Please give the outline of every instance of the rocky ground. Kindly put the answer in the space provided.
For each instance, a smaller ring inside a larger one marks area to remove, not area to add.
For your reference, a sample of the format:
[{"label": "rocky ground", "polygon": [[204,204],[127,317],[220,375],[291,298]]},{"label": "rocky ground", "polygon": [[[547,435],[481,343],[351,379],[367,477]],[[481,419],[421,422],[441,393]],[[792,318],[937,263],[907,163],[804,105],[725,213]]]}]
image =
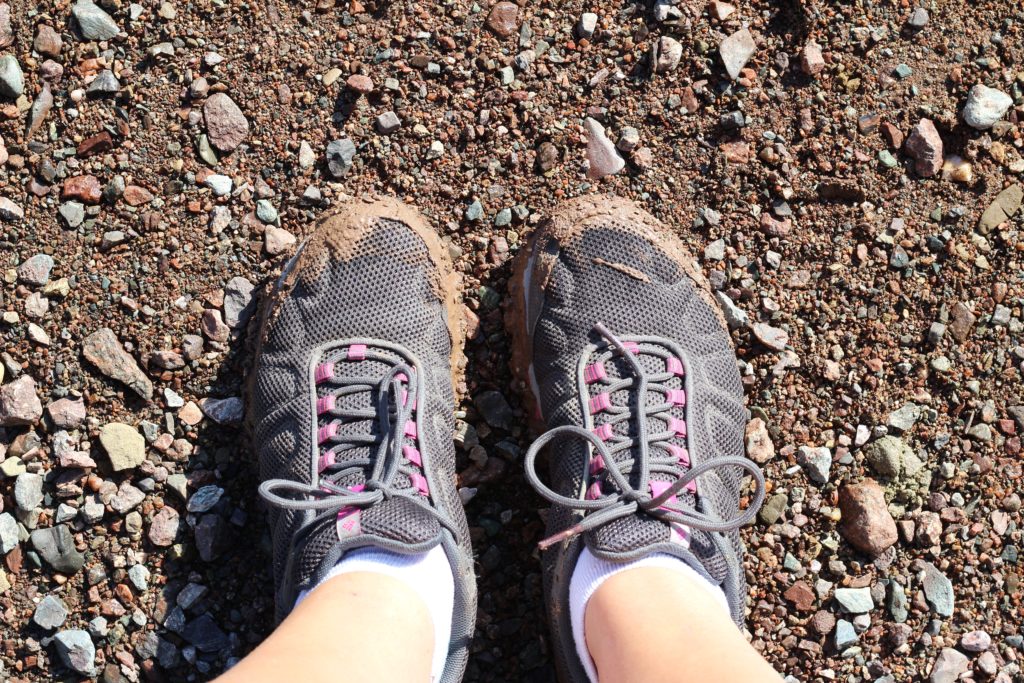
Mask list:
[{"label": "rocky ground", "polygon": [[268,548],[254,470],[240,425],[242,383],[251,362],[252,303],[320,213],[347,195],[376,191],[401,195],[427,213],[463,271],[469,362],[459,431],[460,477],[479,555],[480,609],[468,681],[552,680],[537,561],[541,501],[523,483],[520,460],[529,438],[507,367],[509,344],[500,319],[511,257],[538,218],[561,198],[601,190],[629,196],[677,228],[708,273],[732,328],[751,409],[748,454],[764,466],[771,488],[758,522],[747,530],[751,641],[792,681],[1022,681],[1021,505],[1024,415],[1024,8],[1015,0],[972,3],[811,0],[631,3],[328,0],[308,4],[230,0],[57,2],[0,0],[0,334],[3,338],[0,396],[0,679],[208,680],[250,650],[272,627]]}]

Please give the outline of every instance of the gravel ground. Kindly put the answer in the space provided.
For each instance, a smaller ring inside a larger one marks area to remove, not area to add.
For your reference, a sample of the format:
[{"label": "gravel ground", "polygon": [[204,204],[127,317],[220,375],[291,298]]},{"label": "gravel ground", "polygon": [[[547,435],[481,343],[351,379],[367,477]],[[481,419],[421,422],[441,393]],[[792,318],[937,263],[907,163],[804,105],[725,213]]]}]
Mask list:
[{"label": "gravel ground", "polygon": [[464,277],[465,313],[471,329],[459,436],[460,474],[479,558],[480,610],[468,681],[554,680],[540,605],[540,501],[520,477],[526,422],[511,383],[502,315],[510,258],[539,216],[562,198],[600,190],[630,197],[673,226],[699,257],[732,326],[749,401],[748,455],[764,465],[772,490],[758,522],[747,530],[751,641],[792,681],[1023,680],[1020,575],[1024,343],[1024,12],[1016,0],[974,3],[793,0],[715,3],[449,2],[322,0],[315,6],[230,0],[144,3],[0,0],[0,334],[4,338],[0,370],[0,679],[208,680],[250,650],[272,627],[268,547],[253,464],[239,423],[241,387],[252,359],[251,305],[322,211],[346,196],[372,191],[396,194],[419,206],[447,241]]}]

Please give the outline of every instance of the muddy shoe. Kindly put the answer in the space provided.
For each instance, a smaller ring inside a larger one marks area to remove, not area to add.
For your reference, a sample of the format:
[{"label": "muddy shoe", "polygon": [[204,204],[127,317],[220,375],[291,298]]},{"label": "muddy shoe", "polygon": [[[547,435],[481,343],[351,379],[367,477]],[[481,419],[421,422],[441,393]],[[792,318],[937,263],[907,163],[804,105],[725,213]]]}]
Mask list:
[{"label": "muddy shoe", "polygon": [[[661,552],[678,557],[723,589],[735,621],[742,623],[746,593],[738,528],[752,520],[764,497],[763,475],[743,454],[743,433],[747,415],[735,355],[727,328],[707,284],[679,239],[658,221],[629,202],[609,197],[590,197],[566,203],[540,226],[517,257],[507,321],[514,341],[513,366],[539,421],[547,429],[528,451],[525,464],[530,483],[551,502],[546,539],[542,542],[546,597],[560,671],[566,680],[587,681],[572,639],[568,598],[571,575],[584,544],[597,558],[625,562]],[[539,450],[550,443],[550,483],[543,483],[534,471]],[[754,500],[741,511],[742,478],[748,471],[754,477]]]},{"label": "muddy shoe", "polygon": [[455,486],[453,369],[461,358],[459,289],[444,247],[416,212],[395,200],[356,201],[324,219],[287,265],[264,311],[251,388],[249,421],[263,481],[259,492],[269,505],[274,548],[274,568],[278,618],[282,618],[292,609],[299,591],[315,586],[346,551],[370,546],[408,555],[443,546],[455,578],[455,603],[448,660],[442,681],[459,681],[464,669],[476,614],[476,587],[467,523]]}]

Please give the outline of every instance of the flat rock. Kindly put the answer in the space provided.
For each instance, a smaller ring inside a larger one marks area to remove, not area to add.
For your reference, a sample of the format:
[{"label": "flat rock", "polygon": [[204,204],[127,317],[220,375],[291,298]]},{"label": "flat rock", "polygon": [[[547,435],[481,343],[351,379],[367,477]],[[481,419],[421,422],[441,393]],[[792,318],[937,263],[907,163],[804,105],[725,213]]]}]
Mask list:
[{"label": "flat rock", "polygon": [[11,199],[4,197],[0,197],[0,220],[7,222],[17,222],[24,219],[24,210]]},{"label": "flat rock", "polygon": [[86,418],[86,408],[82,398],[75,398],[65,397],[47,405],[46,410],[50,420],[56,428],[70,430],[78,428]]},{"label": "flat rock", "polygon": [[114,472],[132,469],[140,465],[145,459],[145,439],[134,427],[121,423],[113,422],[104,426],[100,432],[100,442],[107,454]]},{"label": "flat rock", "polygon": [[67,525],[62,524],[52,527],[31,531],[30,538],[33,547],[42,559],[57,571],[66,574],[74,574],[83,568],[85,557],[76,549],[73,537]]},{"label": "flat rock", "polygon": [[954,592],[952,583],[945,575],[929,562],[923,562],[923,568],[919,575],[927,602],[938,615],[948,617],[953,616],[954,606]]},{"label": "flat rock", "polygon": [[201,403],[202,410],[210,419],[219,424],[230,425],[240,425],[244,417],[244,405],[242,399],[238,397],[228,397],[230,398],[218,399],[211,398],[203,400]]},{"label": "flat rock", "polygon": [[998,89],[990,88],[981,84],[976,84],[969,92],[967,101],[962,113],[964,121],[973,128],[980,130],[986,130],[992,127],[1004,117],[1013,103],[1012,98]]},{"label": "flat rock", "polygon": [[54,259],[50,256],[46,254],[37,254],[22,262],[17,269],[17,274],[19,282],[36,287],[40,287],[45,286],[48,282],[55,263]]},{"label": "flat rock", "polygon": [[325,153],[328,171],[334,178],[341,178],[352,168],[357,150],[351,139],[347,138],[343,138],[329,142]]},{"label": "flat rock", "polygon": [[824,484],[828,482],[830,475],[830,470],[832,462],[832,456],[830,450],[826,447],[815,447],[801,446],[798,450],[798,461],[807,473],[808,477],[814,482],[820,484]]},{"label": "flat rock", "polygon": [[120,33],[120,29],[116,22],[103,10],[89,0],[81,0],[73,6],[71,11],[80,35],[87,40],[95,40],[99,41],[112,39]]},{"label": "flat rock", "polygon": [[53,595],[47,595],[37,605],[32,618],[33,622],[45,630],[52,630],[60,627],[66,621],[68,614],[67,607],[61,599]]},{"label": "flat rock", "polygon": [[1001,224],[1008,221],[1014,216],[1024,202],[1024,185],[1016,184],[1009,186],[1000,192],[984,212],[979,220],[978,231],[986,235]]},{"label": "flat rock", "polygon": [[933,177],[941,170],[944,161],[943,152],[943,142],[931,120],[922,118],[911,130],[905,144],[906,151],[915,161],[915,171],[922,177]]},{"label": "flat rock", "polygon": [[40,92],[30,109],[26,124],[26,128],[25,139],[31,139],[35,133],[39,131],[53,107],[54,101],[51,88],[49,82],[44,82]]},{"label": "flat rock", "polygon": [[975,630],[964,634],[961,638],[961,647],[969,652],[979,653],[988,650],[992,644],[991,636],[985,631],[981,630]]},{"label": "flat rock", "polygon": [[9,512],[2,512],[0,515],[0,555],[5,555],[16,547],[19,543],[19,533],[18,524],[15,518]]},{"label": "flat rock", "polygon": [[939,654],[934,663],[929,678],[929,683],[955,683],[962,674],[968,670],[970,661],[967,656],[952,648],[944,648]]},{"label": "flat rock", "polygon": [[42,504],[43,500],[43,477],[37,473],[26,472],[18,475],[15,482],[14,493],[15,501],[17,508],[23,512],[31,512]]},{"label": "flat rock", "polygon": [[155,545],[161,547],[167,547],[173,544],[175,538],[178,532],[180,524],[180,515],[176,510],[166,505],[158,511],[154,516],[151,522],[148,534],[149,540]]},{"label": "flat rock", "polygon": [[228,95],[221,93],[216,93],[207,99],[203,109],[203,113],[210,142],[221,152],[229,153],[236,149],[249,136],[249,123],[241,110]]},{"label": "flat rock", "polygon": [[872,598],[870,588],[866,587],[860,588],[837,588],[833,596],[844,612],[851,614],[864,614],[869,612],[874,609],[874,602]]},{"label": "flat rock", "polygon": [[224,290],[224,322],[233,329],[244,327],[251,317],[255,309],[254,286],[248,279],[238,276],[228,281]]},{"label": "flat rock", "polygon": [[28,375],[23,375],[13,381],[0,387],[0,426],[12,426],[31,425],[36,423],[42,415],[42,406],[37,394],[35,381]]},{"label": "flat rock", "polygon": [[146,400],[151,400],[153,395],[153,384],[139,367],[134,358],[126,352],[112,330],[108,328],[101,328],[87,337],[83,345],[83,356],[104,375],[122,383]]},{"label": "flat rock", "polygon": [[53,638],[57,652],[62,662],[67,666],[77,672],[86,676],[95,676],[95,648],[88,632],[83,630],[67,630],[59,633]]},{"label": "flat rock", "polygon": [[24,93],[25,89],[25,84],[24,75],[18,60],[12,55],[0,55],[0,95],[12,99],[16,99]]},{"label": "flat rock", "polygon": [[857,484],[847,484],[839,489],[839,502],[842,518],[840,533],[855,548],[873,557],[877,556],[897,542],[898,534],[895,522],[888,510],[882,488],[873,480],[867,479]]},{"label": "flat rock", "polygon": [[720,45],[719,52],[727,72],[732,80],[739,78],[741,71],[756,51],[756,43],[751,33],[746,29],[741,29],[724,39]]},{"label": "flat rock", "polygon": [[751,328],[757,340],[769,348],[776,351],[784,351],[789,341],[789,336],[784,330],[769,325],[765,323],[756,323]]},{"label": "flat rock", "polygon": [[589,162],[588,177],[595,180],[619,173],[625,166],[625,161],[619,154],[615,146],[605,133],[604,127],[593,118],[587,117],[584,123],[587,141],[587,157]]}]

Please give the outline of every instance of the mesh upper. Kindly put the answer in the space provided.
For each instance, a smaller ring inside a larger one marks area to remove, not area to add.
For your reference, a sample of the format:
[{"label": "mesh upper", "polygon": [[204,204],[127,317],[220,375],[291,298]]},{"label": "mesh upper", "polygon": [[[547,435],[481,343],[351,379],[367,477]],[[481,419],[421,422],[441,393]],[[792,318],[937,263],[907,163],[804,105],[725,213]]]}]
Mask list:
[{"label": "mesh upper", "polygon": [[[620,338],[659,337],[673,341],[686,353],[693,387],[688,400],[687,439],[694,466],[711,457],[743,455],[742,435],[747,416],[735,355],[728,332],[681,264],[648,237],[643,225],[627,225],[613,213],[591,221],[587,228],[557,247],[541,242],[536,249],[557,253],[545,285],[532,281],[530,320],[533,370],[542,415],[548,427],[585,424],[577,372],[580,357],[590,346],[604,343],[593,327],[599,321]],[[737,532],[711,533],[693,531],[690,540],[690,556],[724,588],[735,621],[743,620],[746,592],[741,560],[742,546]],[[668,541],[671,533],[667,523],[642,513],[609,523],[585,534],[584,541],[594,554],[611,560],[642,556],[651,545]],[[559,656],[574,680],[586,680],[577,664],[564,608],[568,595],[568,582],[581,544],[576,541],[554,546],[544,554],[545,581]],[[722,467],[699,477],[697,507],[724,520],[737,516],[743,473]],[[575,497],[583,489],[588,446],[581,440],[563,440],[550,450],[550,486],[561,495]],[[577,511],[554,505],[548,516],[548,535],[553,535],[573,525],[580,518]],[[608,263],[625,265],[626,269],[608,267]],[[612,396],[614,405],[626,399]]]},{"label": "mesh upper", "polygon": [[[320,347],[341,340],[384,340],[399,345],[417,360],[416,370],[424,384],[417,403],[420,449],[429,455],[430,502],[456,524],[454,543],[458,549],[456,585],[466,584],[453,621],[453,634],[464,634],[459,656],[463,664],[446,670],[445,681],[458,679],[448,671],[462,670],[475,613],[475,592],[468,529],[455,486],[454,419],[450,364],[451,341],[444,306],[432,284],[432,265],[423,239],[403,223],[381,219],[365,232],[347,260],[333,255],[313,236],[298,259],[292,288],[279,299],[270,315],[255,366],[250,405],[254,447],[258,456],[262,480],[285,479],[310,485],[320,451],[313,435],[319,425],[311,403],[327,389],[315,387],[311,375],[313,365],[334,359],[330,352],[322,356]],[[290,545],[299,527],[313,514],[270,507],[269,516],[274,544],[274,568],[280,618],[290,610],[295,592],[311,585],[322,560],[338,540],[333,518],[325,519],[292,554]],[[392,497],[361,511],[362,542],[395,546],[436,545],[443,535],[437,519],[405,500]],[[387,364],[368,362],[335,363],[336,372],[383,376]],[[293,567],[294,585],[282,586],[289,561]],[[342,401],[346,408],[360,407],[366,396]],[[344,425],[346,430],[370,430],[369,424]]]}]

